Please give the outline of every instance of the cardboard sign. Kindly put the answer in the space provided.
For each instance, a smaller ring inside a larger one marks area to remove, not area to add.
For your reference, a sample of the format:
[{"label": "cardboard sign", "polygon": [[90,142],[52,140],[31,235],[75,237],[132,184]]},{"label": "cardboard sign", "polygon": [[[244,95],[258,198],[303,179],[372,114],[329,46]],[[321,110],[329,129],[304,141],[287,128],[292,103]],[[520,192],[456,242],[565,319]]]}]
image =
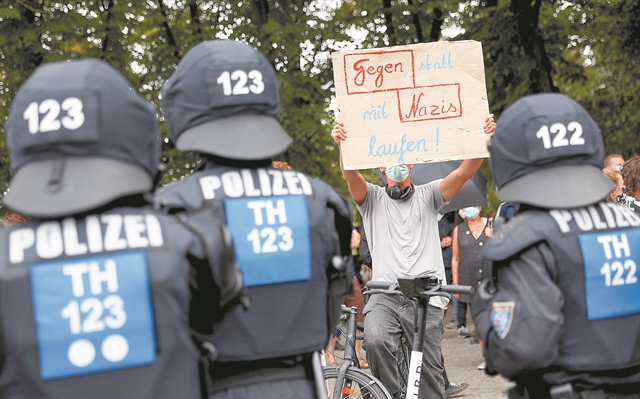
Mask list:
[{"label": "cardboard sign", "polygon": [[337,52],[332,54],[339,118],[345,125],[349,137],[342,144],[343,163],[346,170],[363,169],[385,166],[487,157],[486,141],[490,138],[483,131],[484,121],[489,114],[481,43],[474,41],[458,41],[454,42],[441,42],[367,50]]}]

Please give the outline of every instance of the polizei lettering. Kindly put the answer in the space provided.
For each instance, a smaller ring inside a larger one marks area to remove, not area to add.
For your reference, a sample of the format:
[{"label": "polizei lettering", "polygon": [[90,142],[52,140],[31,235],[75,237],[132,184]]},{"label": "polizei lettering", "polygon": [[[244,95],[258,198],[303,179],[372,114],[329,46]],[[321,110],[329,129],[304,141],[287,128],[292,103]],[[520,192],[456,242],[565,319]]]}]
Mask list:
[{"label": "polizei lettering", "polygon": [[219,176],[206,176],[199,179],[200,184],[204,198],[208,200],[215,198],[217,193],[222,189],[227,198],[249,197],[295,195],[312,195],[312,188],[308,179],[304,174],[295,171],[283,170],[257,169],[257,176],[249,169],[244,169],[225,172]]},{"label": "polizei lettering", "polygon": [[616,228],[621,228],[636,227],[640,226],[640,216],[628,208],[613,203],[603,202],[598,204],[585,207],[568,210],[552,210],[548,213],[554,218],[562,233],[576,232],[586,232]]},{"label": "polizei lettering", "polygon": [[[158,247],[163,245],[163,238],[160,223],[155,215],[134,215],[104,214],[88,216],[85,220],[78,221],[72,218],[68,218],[61,221],[49,221],[42,223],[35,228],[27,227],[12,231],[9,236],[9,258],[11,263],[19,263],[25,260],[25,251],[35,247],[36,255],[43,259],[51,259],[63,256],[72,256],[135,248]],[[84,229],[86,240],[81,240],[78,233]]]}]

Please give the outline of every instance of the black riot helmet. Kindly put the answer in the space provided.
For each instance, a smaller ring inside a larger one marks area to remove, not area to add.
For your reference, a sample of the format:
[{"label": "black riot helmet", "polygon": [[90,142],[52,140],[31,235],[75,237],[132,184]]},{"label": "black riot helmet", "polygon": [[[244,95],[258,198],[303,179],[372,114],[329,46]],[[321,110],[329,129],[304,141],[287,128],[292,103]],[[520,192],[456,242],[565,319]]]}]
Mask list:
[{"label": "black riot helmet", "polygon": [[292,141],[280,124],[280,106],[279,83],[273,67],[263,55],[247,44],[229,40],[216,40],[200,43],[187,53],[172,76],[164,85],[162,91],[162,106],[168,131],[177,148],[182,151],[194,151],[232,160],[245,161],[269,159],[282,153],[288,148]]},{"label": "black riot helmet", "polygon": [[599,128],[585,109],[565,95],[553,93],[530,95],[517,101],[504,112],[499,119],[493,136],[488,143],[492,173],[502,201],[521,203],[548,208],[564,208],[577,207],[595,203],[604,199],[613,188],[611,181],[602,175],[601,168],[604,157],[604,147]]},{"label": "black riot helmet", "polygon": [[39,67],[22,86],[13,102],[7,123],[7,138],[10,150],[12,178],[9,190],[3,201],[11,208],[26,215],[40,217],[59,217],[91,210],[125,196],[147,192],[152,189],[160,152],[159,129],[154,108],[135,92],[123,76],[105,62],[93,58],[79,61],[49,63]]}]

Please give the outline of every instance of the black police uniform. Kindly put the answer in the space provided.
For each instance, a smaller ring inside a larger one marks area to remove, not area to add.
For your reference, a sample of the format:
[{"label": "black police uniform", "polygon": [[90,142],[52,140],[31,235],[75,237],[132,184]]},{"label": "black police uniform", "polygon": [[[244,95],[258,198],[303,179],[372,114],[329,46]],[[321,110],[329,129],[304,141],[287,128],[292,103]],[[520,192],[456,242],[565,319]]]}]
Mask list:
[{"label": "black police uniform", "polygon": [[[134,92],[118,72],[102,61],[86,60],[45,64],[35,71],[16,95],[6,128],[11,152],[13,178],[3,203],[34,220],[0,230],[0,398],[74,398],[161,397],[202,398],[206,380],[204,375],[209,346],[203,339],[241,299],[241,276],[235,264],[231,242],[222,225],[204,215],[192,215],[197,220],[186,223],[154,209],[143,197],[150,191],[159,156],[158,128],[154,109]],[[203,237],[212,238],[210,245]]]},{"label": "black police uniform", "polygon": [[483,283],[472,299],[472,310],[478,338],[483,341],[488,374],[497,372],[519,384],[509,395],[514,398],[637,398],[640,391],[640,292],[636,269],[640,261],[640,218],[629,209],[603,200],[612,188],[599,169],[605,155],[598,127],[582,107],[561,94],[543,94],[523,98],[504,112],[488,145],[491,156],[492,169],[501,200],[519,204],[517,213],[507,221],[502,217],[497,217],[492,239],[484,246],[482,257],[494,261],[494,272],[491,279]]},{"label": "black police uniform", "polygon": [[236,247],[238,264],[243,271],[244,279],[253,304],[248,312],[236,311],[213,336],[212,342],[220,355],[211,368],[214,389],[218,390],[276,379],[306,378],[309,374],[310,353],[325,349],[329,335],[336,323],[342,295],[347,291],[347,273],[337,273],[332,265],[332,256],[348,253],[351,228],[349,204],[325,183],[299,172],[268,167],[253,169],[210,165],[207,169],[162,190],[156,195],[156,201],[165,208],[196,210],[208,202],[212,203],[211,211],[229,227]]},{"label": "black police uniform", "polygon": [[[99,398],[130,397],[145,398],[166,397],[201,398],[200,373],[200,348],[193,344],[191,325],[201,334],[211,334],[213,325],[220,321],[220,292],[214,276],[219,278],[220,259],[212,259],[212,266],[207,260],[205,248],[199,236],[174,218],[146,207],[135,208],[122,207],[80,218],[28,222],[0,231],[0,295],[1,345],[0,396],[17,398],[36,397],[86,397]],[[192,296],[191,290],[201,289]]]},{"label": "black police uniform", "polygon": [[[237,397],[316,397],[324,385],[319,362],[312,362],[313,353],[325,348],[339,317],[341,297],[349,291],[350,276],[345,263],[350,253],[351,223],[352,213],[348,202],[326,184],[298,171],[271,168],[271,159],[285,152],[292,140],[280,125],[279,83],[273,67],[263,55],[244,43],[227,40],[216,40],[198,44],[186,54],[173,74],[163,87],[162,105],[169,134],[179,150],[199,152],[204,160],[199,172],[158,192],[155,202],[173,211],[184,209],[190,212],[209,206],[211,213],[228,227],[235,245],[237,261],[252,300],[252,307],[248,312],[236,311],[213,336],[212,342],[219,352],[218,360],[211,365],[212,398]],[[311,376],[314,363],[316,375]]]},{"label": "black police uniform", "polygon": [[[602,202],[591,206],[565,210],[530,210],[519,213],[503,226],[486,245],[484,257],[493,261],[497,271],[495,287],[485,282],[484,292],[496,290],[487,304],[480,294],[473,298],[483,311],[473,311],[478,337],[485,343],[487,368],[514,380],[528,388],[530,398],[547,397],[552,387],[570,383],[578,390],[604,389],[630,393],[640,389],[640,344],[636,338],[640,335],[640,315],[638,307],[638,288],[634,266],[640,258],[640,217],[627,208],[611,203]],[[607,290],[615,291],[612,296]]]}]

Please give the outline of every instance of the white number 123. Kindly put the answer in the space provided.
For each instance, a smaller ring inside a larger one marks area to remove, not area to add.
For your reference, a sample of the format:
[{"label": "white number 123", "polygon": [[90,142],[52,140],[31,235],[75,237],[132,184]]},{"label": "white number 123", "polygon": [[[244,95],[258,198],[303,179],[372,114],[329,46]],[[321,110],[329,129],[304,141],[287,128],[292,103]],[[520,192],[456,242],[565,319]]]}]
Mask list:
[{"label": "white number 123", "polygon": [[[225,96],[234,95],[241,95],[248,94],[251,92],[255,94],[259,94],[263,92],[265,87],[263,81],[263,77],[260,71],[256,70],[252,70],[248,74],[242,70],[235,70],[231,74],[227,71],[223,72],[217,80],[217,82],[223,86],[223,92]],[[248,79],[251,79],[251,83],[248,87],[246,86]],[[236,82],[232,90],[231,83],[232,80]]]}]

